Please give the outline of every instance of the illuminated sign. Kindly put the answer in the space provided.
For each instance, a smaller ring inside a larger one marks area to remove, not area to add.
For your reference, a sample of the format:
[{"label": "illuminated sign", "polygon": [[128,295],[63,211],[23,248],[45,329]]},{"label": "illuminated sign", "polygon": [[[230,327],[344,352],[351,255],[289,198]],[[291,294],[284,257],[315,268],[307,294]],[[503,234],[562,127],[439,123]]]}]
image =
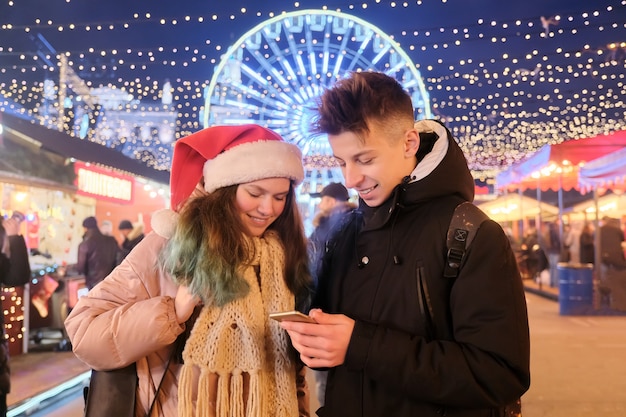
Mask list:
[{"label": "illuminated sign", "polygon": [[134,177],[122,175],[109,170],[90,165],[80,162],[75,163],[77,194],[89,196],[102,200],[127,204],[132,203],[133,197]]}]

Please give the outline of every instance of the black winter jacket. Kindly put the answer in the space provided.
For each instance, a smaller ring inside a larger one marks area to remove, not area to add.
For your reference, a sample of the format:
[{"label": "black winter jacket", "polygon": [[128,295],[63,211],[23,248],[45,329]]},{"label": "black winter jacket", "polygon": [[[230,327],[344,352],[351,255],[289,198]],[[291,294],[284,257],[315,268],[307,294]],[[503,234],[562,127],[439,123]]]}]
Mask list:
[{"label": "black winter jacket", "polygon": [[626,269],[626,260],[624,256],[624,252],[622,247],[622,243],[624,240],[624,234],[620,227],[619,220],[615,219],[609,219],[599,228],[600,238],[601,262],[606,265],[612,266],[621,269]]},{"label": "black winter jacket", "polygon": [[114,237],[110,236],[104,235],[97,229],[88,229],[83,240],[79,245],[78,250],[78,257],[76,267],[77,272],[85,275],[86,284],[89,289],[91,289],[108,275],[117,265],[120,249]]},{"label": "black winter jacket", "polygon": [[[24,239],[21,235],[8,237],[10,258],[0,251],[0,284],[4,286],[25,285],[23,284],[30,281],[31,273],[27,248]],[[0,394],[6,394],[10,392],[11,385],[10,380],[10,376],[9,355],[7,341],[4,336],[4,317],[0,314],[0,324],[1,328],[0,335],[2,339],[0,342]],[[4,238],[2,231],[0,233],[0,247]]]},{"label": "black winter jacket", "polygon": [[[333,229],[337,227],[338,223],[343,222],[345,217],[357,206],[349,203],[341,203],[334,208],[330,214],[319,218],[319,223],[311,234],[308,240],[308,248],[310,261],[312,265],[316,265],[320,260],[324,253],[326,243]],[[313,280],[316,280],[315,275]]]},{"label": "black winter jacket", "polygon": [[28,251],[24,238],[20,235],[8,236],[10,259],[4,254],[0,252],[0,284],[7,286],[19,286],[24,285],[30,281],[31,274]]},{"label": "black winter jacket", "polygon": [[504,413],[502,406],[520,397],[529,388],[529,334],[524,291],[515,258],[506,235],[498,224],[490,220],[483,223],[474,239],[456,279],[442,277],[446,256],[446,233],[456,204],[473,198],[474,185],[462,152],[450,135],[449,148],[443,160],[423,179],[399,185],[386,203],[373,209],[363,204],[335,234],[319,271],[319,286],[313,305],[331,313],[341,313],[357,320],[343,365],[330,369],[324,406],[317,412],[320,417],[384,417],[499,416]]}]

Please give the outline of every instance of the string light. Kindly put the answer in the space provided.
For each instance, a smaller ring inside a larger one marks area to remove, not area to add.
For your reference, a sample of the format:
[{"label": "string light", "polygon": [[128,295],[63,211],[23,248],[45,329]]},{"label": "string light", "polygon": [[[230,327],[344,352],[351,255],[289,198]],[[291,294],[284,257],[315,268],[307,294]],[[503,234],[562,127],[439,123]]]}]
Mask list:
[{"label": "string light", "polygon": [[24,334],[24,316],[23,287],[3,287],[0,288],[0,300],[3,307],[2,311],[4,324],[4,336],[7,342],[11,354],[21,353]]},{"label": "string light", "polygon": [[[459,25],[437,25],[432,17],[453,13],[452,6],[445,1],[426,5],[423,1],[387,2],[374,0],[349,3],[337,1],[318,6],[330,10],[343,10],[362,19],[373,21],[408,53],[425,80],[434,114],[448,125],[466,153],[474,175],[481,179],[493,177],[500,170],[523,159],[545,145],[625,129],[626,109],[626,40],[623,35],[626,24],[626,0],[604,0],[584,5],[572,5],[565,1],[553,16],[531,15],[521,17],[502,12],[490,17],[491,10],[484,10]],[[165,78],[171,81],[174,103],[166,110],[173,113],[174,140],[200,129],[204,94],[214,68],[221,60],[233,38],[269,18],[284,13],[284,6],[270,1],[264,6],[242,1],[234,1],[208,13],[187,12],[172,16],[154,6],[154,10],[132,12],[120,11],[117,18],[95,19],[80,17],[67,21],[75,5],[68,2],[53,14],[34,9],[27,21],[1,21],[0,36],[11,41],[0,47],[0,107],[35,117],[41,115],[41,106],[44,101],[44,80],[59,77],[58,57],[53,53],[37,52],[29,38],[41,33],[56,51],[65,55],[73,68],[89,87],[109,86],[132,95],[136,103],[128,108],[143,111],[163,111],[160,106],[147,103],[160,101]],[[25,13],[18,3],[8,3],[11,9]],[[288,6],[290,10],[300,9],[302,4],[295,2]],[[333,163],[322,158],[311,163]]]}]

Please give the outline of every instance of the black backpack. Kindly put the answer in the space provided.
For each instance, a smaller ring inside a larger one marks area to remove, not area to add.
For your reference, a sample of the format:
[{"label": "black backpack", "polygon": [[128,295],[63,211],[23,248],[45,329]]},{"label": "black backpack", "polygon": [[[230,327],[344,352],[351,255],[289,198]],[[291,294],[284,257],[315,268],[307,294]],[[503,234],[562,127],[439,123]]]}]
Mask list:
[{"label": "black backpack", "polygon": [[[447,234],[447,258],[444,273],[445,278],[455,279],[463,263],[465,255],[481,224],[490,218],[483,211],[470,202],[463,202],[456,207],[449,226]],[[521,417],[521,399],[517,399],[516,401],[504,407],[504,417]],[[428,309],[424,309],[423,314],[429,314]]]}]

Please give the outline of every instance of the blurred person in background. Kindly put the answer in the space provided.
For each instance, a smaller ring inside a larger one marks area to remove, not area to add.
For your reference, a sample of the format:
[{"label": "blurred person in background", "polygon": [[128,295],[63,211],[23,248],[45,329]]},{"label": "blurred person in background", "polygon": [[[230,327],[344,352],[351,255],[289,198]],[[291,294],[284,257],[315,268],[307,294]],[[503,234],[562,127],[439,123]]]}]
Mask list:
[{"label": "blurred person in background", "polygon": [[[528,274],[529,278],[534,280],[539,283],[544,284],[549,284],[549,271],[550,263],[542,247],[535,227],[529,227],[521,245],[522,254],[522,260],[525,264],[525,268]],[[548,275],[548,280],[544,279],[546,275]]]},{"label": "blurred person in background", "polygon": [[576,264],[581,263],[580,253],[580,249],[581,235],[584,225],[582,221],[577,221],[572,222],[568,231],[564,239],[564,244],[568,249],[568,262]]},{"label": "blurred person in background", "polygon": [[[309,247],[312,269],[315,270],[317,264],[323,255],[327,241],[333,229],[339,225],[349,212],[356,208],[356,205],[349,203],[349,192],[344,185],[340,183],[330,183],[324,187],[319,194],[311,194],[312,197],[321,197],[318,207],[318,212],[313,220],[313,225],[315,228],[309,238]],[[322,370],[313,370],[316,386],[316,394],[320,405],[324,405],[324,393],[326,389],[326,384],[327,372]]]},{"label": "blurred person in background", "polygon": [[545,235],[546,250],[549,263],[549,272],[550,276],[549,280],[550,286],[558,286],[557,267],[561,253],[561,249],[562,245],[560,235],[560,221],[557,219],[556,221],[547,223],[547,232]]},{"label": "blurred person in background", "polygon": [[117,265],[119,258],[119,247],[114,237],[103,235],[98,227],[98,223],[95,217],[91,216],[84,219],[82,224],[84,229],[83,241],[79,244],[77,262],[75,266],[76,272],[84,275],[87,287],[90,290],[106,277]]},{"label": "blurred person in background", "polygon": [[315,227],[309,238],[309,242],[315,259],[317,254],[322,252],[329,234],[333,228],[344,216],[344,215],[357,207],[349,202],[349,195],[348,191],[344,185],[340,183],[330,183],[324,187],[319,194],[311,194],[311,197],[321,197],[318,207],[318,211],[313,220],[312,224]]},{"label": "blurred person in background", "polygon": [[595,231],[594,226],[592,222],[585,222],[580,237],[580,262],[583,264],[591,263],[591,264],[595,263]]},{"label": "blurred person in background", "polygon": [[608,306],[613,309],[626,311],[626,260],[624,254],[624,233],[621,227],[619,219],[604,216],[602,220],[602,224],[599,229],[600,237],[600,262],[601,260],[599,291],[601,296],[601,306]]},{"label": "blurred person in background", "polygon": [[101,233],[107,236],[112,236],[113,234],[113,225],[111,221],[109,220],[103,220],[101,224],[100,229]]},{"label": "blurred person in background", "polygon": [[141,222],[133,224],[128,220],[122,220],[119,225],[118,229],[122,235],[123,235],[124,239],[121,245],[121,259],[124,259],[130,252],[144,237],[144,226]]},{"label": "blurred person in background", "polygon": [[[15,212],[11,218],[7,219],[0,217],[0,284],[7,287],[19,286],[29,282],[31,274],[27,248],[24,238],[19,234],[20,224],[24,220],[24,216],[20,212]],[[7,395],[10,391],[11,386],[10,378],[9,354],[7,341],[4,335],[4,314],[0,314],[0,391],[0,416],[6,416],[7,410]]]}]

